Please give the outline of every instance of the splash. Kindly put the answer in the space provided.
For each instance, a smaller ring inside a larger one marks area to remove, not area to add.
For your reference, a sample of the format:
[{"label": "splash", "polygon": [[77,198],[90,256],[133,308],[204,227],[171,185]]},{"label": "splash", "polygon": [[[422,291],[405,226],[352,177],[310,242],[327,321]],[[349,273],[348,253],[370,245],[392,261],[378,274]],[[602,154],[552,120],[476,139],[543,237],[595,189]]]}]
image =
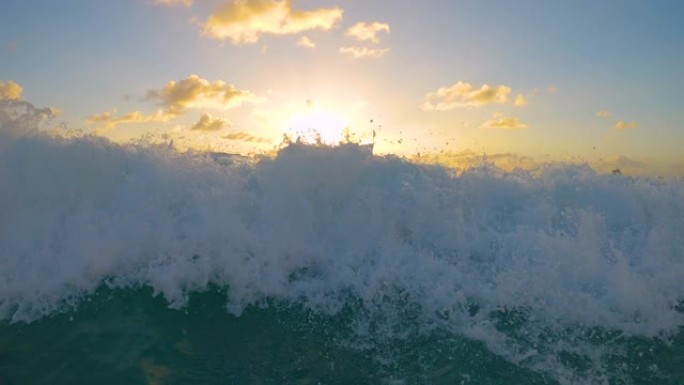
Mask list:
[{"label": "splash", "polygon": [[82,299],[104,286],[114,289],[148,287],[166,299],[171,308],[184,308],[190,294],[215,286],[227,288],[227,311],[239,316],[249,306],[271,301],[296,303],[319,314],[336,315],[351,304],[358,306],[357,335],[362,338],[370,323],[385,325],[374,331],[390,338],[399,338],[408,313],[420,332],[443,330],[484,343],[490,351],[514,363],[546,371],[572,383],[578,379],[561,358],[569,352],[588,359],[598,379],[607,347],[586,336],[594,331],[647,338],[670,338],[684,325],[682,312],[684,257],[680,242],[684,237],[684,182],[598,174],[585,166],[553,166],[536,173],[503,171],[484,165],[456,175],[444,167],[415,164],[393,156],[374,156],[366,145],[348,144],[332,147],[291,143],[273,157],[251,161],[217,154],[179,153],[165,146],[118,145],[93,137],[61,139],[41,135],[36,128],[46,113],[21,102],[10,102],[16,113],[0,114],[0,207],[0,318],[12,322],[30,322],[77,307]]}]

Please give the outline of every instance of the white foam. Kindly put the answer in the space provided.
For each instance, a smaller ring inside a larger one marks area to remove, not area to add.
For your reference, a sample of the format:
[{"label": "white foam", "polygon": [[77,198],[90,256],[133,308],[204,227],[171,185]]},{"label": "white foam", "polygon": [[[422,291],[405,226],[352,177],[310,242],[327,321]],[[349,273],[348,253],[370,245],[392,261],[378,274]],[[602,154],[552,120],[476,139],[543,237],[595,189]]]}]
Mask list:
[{"label": "white foam", "polygon": [[[215,162],[210,155],[179,154],[165,147],[119,146],[97,138],[57,139],[37,134],[21,116],[0,115],[0,318],[13,321],[31,321],[63,308],[106,282],[112,286],[150,286],[173,306],[183,307],[189,291],[205,289],[209,283],[230,287],[229,310],[236,313],[264,298],[299,301],[317,310],[335,313],[350,295],[362,301],[368,309],[380,309],[387,299],[399,293],[412,303],[420,306],[425,324],[441,325],[482,340],[501,354],[515,355],[506,337],[496,333],[488,314],[498,309],[525,309],[537,333],[561,330],[568,325],[595,326],[643,336],[668,335],[684,324],[683,316],[673,308],[684,298],[684,248],[684,182],[599,174],[580,166],[554,166],[536,173],[504,173],[486,166],[456,175],[443,168],[418,165],[393,157],[376,157],[358,145],[324,148],[293,144],[273,158],[254,162]],[[519,351],[520,357],[528,358],[532,352]]]}]

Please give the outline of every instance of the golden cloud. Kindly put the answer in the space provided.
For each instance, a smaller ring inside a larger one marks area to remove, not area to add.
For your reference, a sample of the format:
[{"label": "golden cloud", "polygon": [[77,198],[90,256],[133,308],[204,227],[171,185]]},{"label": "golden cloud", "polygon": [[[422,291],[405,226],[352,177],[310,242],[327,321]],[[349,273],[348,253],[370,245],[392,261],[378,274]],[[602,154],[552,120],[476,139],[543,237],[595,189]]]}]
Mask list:
[{"label": "golden cloud", "polygon": [[356,59],[365,58],[380,58],[384,56],[388,51],[389,53],[389,48],[378,48],[356,47],[343,47],[338,51],[341,53],[352,57]]},{"label": "golden cloud", "polygon": [[607,111],[598,111],[596,114],[596,116],[603,118],[609,118],[611,116],[611,112]]},{"label": "golden cloud", "polygon": [[57,107],[48,107],[49,112],[51,116],[56,117],[62,116],[64,113],[64,112],[61,108]]},{"label": "golden cloud", "polygon": [[468,149],[458,152],[449,151],[442,153],[433,153],[423,154],[419,157],[411,159],[417,162],[431,164],[440,164],[458,170],[467,170],[487,164],[493,164],[498,168],[506,171],[521,170],[531,170],[539,168],[541,164],[547,163],[540,159],[513,153],[489,153],[485,154]]},{"label": "golden cloud", "polygon": [[355,24],[346,31],[345,35],[356,39],[359,41],[369,41],[373,43],[379,43],[378,33],[383,32],[390,33],[390,26],[385,23],[376,22],[370,23],[360,22]]},{"label": "golden cloud", "polygon": [[511,88],[503,85],[493,87],[485,84],[479,88],[475,88],[471,84],[461,81],[460,81],[449,87],[442,87],[435,91],[426,94],[424,102],[421,107],[424,111],[445,111],[460,107],[477,107],[488,104],[504,104],[508,102],[508,97],[511,92]]},{"label": "golden cloud", "polygon": [[519,107],[525,106],[528,104],[528,100],[527,99],[524,95],[520,94],[518,94],[515,99],[514,104],[517,106],[521,106]]},{"label": "golden cloud", "polygon": [[223,136],[224,139],[231,140],[248,142],[255,143],[266,143],[271,144],[273,141],[265,138],[257,137],[245,132],[236,132]]},{"label": "golden cloud", "polygon": [[86,123],[91,124],[97,124],[101,126],[97,130],[100,134],[112,129],[116,126],[120,124],[143,123],[155,121],[168,121],[168,116],[162,111],[158,111],[151,115],[147,115],[140,111],[136,111],[130,112],[118,117],[114,116],[116,112],[115,110],[92,115],[86,118]]},{"label": "golden cloud", "polygon": [[511,130],[525,129],[529,127],[528,125],[523,123],[516,117],[504,117],[499,114],[495,114],[493,118],[485,122],[480,128],[504,129]]},{"label": "golden cloud", "polygon": [[248,91],[238,89],[234,86],[219,80],[211,82],[196,75],[192,75],[187,78],[177,81],[171,81],[167,82],[163,89],[159,91],[154,90],[148,91],[147,99],[158,99],[166,109],[165,113],[172,116],[184,114],[187,108],[207,108],[226,109],[238,106],[247,103],[254,103],[259,100],[255,95]]},{"label": "golden cloud", "polygon": [[203,32],[206,36],[221,40],[229,39],[233,45],[256,43],[262,34],[269,34],[280,35],[295,34],[314,29],[329,30],[342,19],[343,10],[337,7],[316,9],[308,11],[293,10],[291,0],[236,0],[227,3],[210,15],[203,27]]},{"label": "golden cloud", "polygon": [[316,45],[313,41],[306,36],[301,36],[298,40],[296,44],[299,46],[311,49],[315,49]]},{"label": "golden cloud", "polygon": [[20,99],[23,91],[23,88],[19,84],[15,82],[10,80],[11,81],[4,82],[0,81],[0,99]]},{"label": "golden cloud", "polygon": [[636,122],[627,122],[622,120],[618,120],[614,126],[614,129],[618,130],[633,129],[637,128],[638,126]]},{"label": "golden cloud", "polygon": [[195,131],[216,131],[220,130],[229,123],[220,118],[213,118],[209,113],[204,113],[197,122],[191,129]]},{"label": "golden cloud", "polygon": [[188,7],[192,6],[194,2],[194,0],[155,0],[154,3],[156,5],[173,6],[182,5]]}]

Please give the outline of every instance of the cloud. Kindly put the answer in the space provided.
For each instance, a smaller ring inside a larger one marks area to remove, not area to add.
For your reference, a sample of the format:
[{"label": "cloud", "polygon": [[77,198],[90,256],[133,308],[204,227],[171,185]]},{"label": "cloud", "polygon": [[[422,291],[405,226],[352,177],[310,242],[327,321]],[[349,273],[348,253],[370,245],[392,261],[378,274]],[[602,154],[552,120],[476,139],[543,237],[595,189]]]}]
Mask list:
[{"label": "cloud", "polygon": [[154,90],[148,91],[147,99],[158,99],[166,109],[165,113],[172,116],[185,114],[186,108],[207,108],[226,109],[239,106],[245,103],[254,103],[258,101],[257,97],[249,91],[236,89],[236,87],[219,80],[211,82],[196,75],[190,75],[188,78],[177,81],[171,81],[167,82],[163,89],[158,91]]},{"label": "cloud", "polygon": [[182,5],[188,7],[192,6],[194,2],[194,0],[154,0],[154,5],[173,6]]},{"label": "cloud", "polygon": [[16,40],[9,40],[6,46],[7,50],[11,52],[16,50],[17,49],[19,44],[18,43]]},{"label": "cloud", "polygon": [[296,44],[299,46],[311,49],[315,49],[316,45],[315,43],[306,36],[301,36],[298,40]]},{"label": "cloud", "polygon": [[228,122],[220,118],[213,118],[210,114],[204,113],[197,122],[190,130],[197,131],[217,131],[228,125]]},{"label": "cloud", "polygon": [[380,58],[384,56],[388,51],[389,53],[389,48],[378,48],[356,47],[343,47],[338,51],[341,53],[352,57],[356,59],[365,58]]},{"label": "cloud", "polygon": [[[384,32],[389,33],[390,29],[389,25],[385,23],[374,22],[370,23],[360,22],[355,24],[346,31],[345,35],[362,42],[369,41],[376,44],[380,42],[378,35],[379,32]],[[365,58],[380,58],[389,52],[389,48],[379,48],[355,47],[341,47],[338,52],[356,59]]]},{"label": "cloud", "polygon": [[627,122],[622,120],[618,120],[614,126],[614,129],[622,131],[622,130],[629,129],[634,129],[638,127],[637,123],[635,122]]},{"label": "cloud", "polygon": [[0,81],[0,99],[21,99],[22,91],[23,93],[23,88],[18,84],[11,80],[10,81],[4,82]]},{"label": "cloud", "polygon": [[[259,101],[258,97],[248,91],[238,89],[234,86],[219,80],[211,82],[196,75],[191,75],[185,79],[177,81],[170,81],[160,90],[150,90],[146,96],[146,100],[159,100],[163,108],[149,115],[139,111],[130,112],[120,116],[116,116],[116,110],[103,112],[86,117],[86,124],[100,124],[99,133],[103,133],[121,124],[156,122],[161,121],[165,122],[184,114],[188,108],[205,108],[226,109],[236,107],[245,103],[255,103]],[[192,130],[212,131],[222,129],[228,122],[205,113],[192,128]]]},{"label": "cloud", "polygon": [[522,106],[526,106],[528,104],[528,100],[527,99],[524,95],[520,94],[518,94],[515,99],[514,104],[514,105],[522,107]]},{"label": "cloud", "polygon": [[271,143],[274,141],[264,138],[257,137],[245,132],[236,132],[223,136],[224,139],[231,140],[241,141],[255,143]]},{"label": "cloud", "polygon": [[460,152],[447,151],[443,153],[431,153],[423,154],[418,158],[412,160],[429,164],[440,164],[458,170],[466,170],[479,167],[486,165],[492,165],[505,171],[521,170],[531,170],[538,169],[542,164],[547,163],[540,159],[513,153],[483,153],[467,149]]},{"label": "cloud", "polygon": [[477,107],[488,104],[504,104],[508,102],[508,97],[511,92],[511,88],[503,85],[493,87],[486,84],[482,85],[479,89],[474,87],[470,84],[462,81],[460,81],[449,87],[442,87],[435,91],[426,94],[424,102],[420,108],[426,111],[447,111],[459,107]]},{"label": "cloud", "polygon": [[355,24],[346,31],[345,35],[356,39],[359,41],[369,41],[373,43],[379,43],[378,33],[383,32],[390,33],[390,26],[385,23],[376,22],[370,23],[360,22]]},{"label": "cloud", "polygon": [[511,130],[525,129],[529,127],[527,124],[523,123],[516,117],[505,117],[500,114],[496,114],[493,118],[485,122],[480,128],[504,129]]},{"label": "cloud", "polygon": [[203,29],[204,35],[221,40],[230,40],[233,45],[257,43],[262,34],[272,34],[277,35],[296,34],[314,29],[329,30],[342,19],[343,11],[340,7],[322,8],[306,11],[292,9],[291,0],[236,0],[227,3],[211,14],[205,23]]},{"label": "cloud", "polygon": [[598,111],[596,114],[597,117],[604,118],[608,118],[612,115],[611,112],[601,110],[603,111]]},{"label": "cloud", "polygon": [[61,108],[55,107],[47,107],[50,112],[51,116],[58,117],[63,115],[64,113],[64,112]]},{"label": "cloud", "polygon": [[143,123],[155,121],[168,121],[168,116],[162,111],[158,111],[151,115],[147,115],[140,111],[136,111],[130,112],[118,117],[115,117],[116,110],[108,111],[98,114],[91,115],[86,118],[86,123],[91,124],[96,124],[101,125],[97,132],[103,133],[112,129],[116,126],[120,124]]}]

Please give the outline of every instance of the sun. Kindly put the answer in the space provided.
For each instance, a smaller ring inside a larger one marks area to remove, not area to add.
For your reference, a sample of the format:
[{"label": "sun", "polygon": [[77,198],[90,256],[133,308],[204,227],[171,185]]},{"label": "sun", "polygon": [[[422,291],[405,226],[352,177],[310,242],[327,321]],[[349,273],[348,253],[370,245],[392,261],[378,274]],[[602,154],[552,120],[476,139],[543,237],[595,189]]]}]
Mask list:
[{"label": "sun", "polygon": [[339,114],[323,106],[317,106],[307,102],[307,108],[294,112],[286,124],[286,132],[289,137],[293,139],[297,139],[309,143],[330,145],[334,145],[338,144],[344,140],[345,133],[349,125],[348,121]]}]

